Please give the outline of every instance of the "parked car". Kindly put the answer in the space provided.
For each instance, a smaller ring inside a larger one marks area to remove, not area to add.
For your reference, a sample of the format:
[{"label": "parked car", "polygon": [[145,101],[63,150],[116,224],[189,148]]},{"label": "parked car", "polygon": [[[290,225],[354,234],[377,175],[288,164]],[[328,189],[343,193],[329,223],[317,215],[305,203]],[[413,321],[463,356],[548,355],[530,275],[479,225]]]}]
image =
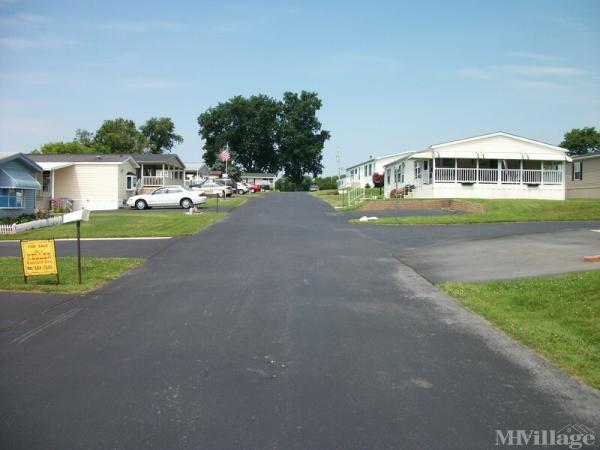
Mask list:
[{"label": "parked car", "polygon": [[236,185],[237,189],[237,193],[241,195],[245,194],[249,192],[249,188],[247,187],[245,183],[241,182],[237,182]]},{"label": "parked car", "polygon": [[220,178],[214,180],[215,182],[224,186],[228,186],[229,187],[231,191],[228,195],[228,196],[232,194],[230,193],[237,192],[237,183],[233,180],[229,178]]},{"label": "parked car", "polygon": [[261,187],[261,191],[270,191],[271,189],[271,185],[269,184],[262,184]]},{"label": "parked car", "polygon": [[203,195],[210,196],[217,196],[222,198],[226,196],[230,196],[232,192],[230,187],[222,184],[220,184],[213,180],[207,180],[202,183],[198,185],[192,185],[191,188],[194,191],[199,192]]},{"label": "parked car", "polygon": [[186,209],[206,202],[206,197],[201,194],[183,186],[164,186],[153,191],[152,193],[132,196],[126,202],[127,206],[136,208],[140,210],[157,206],[179,206]]},{"label": "parked car", "polygon": [[261,191],[261,187],[259,184],[253,183],[246,183],[247,187],[248,187],[250,192],[259,192]]},{"label": "parked car", "polygon": [[316,184],[311,184],[309,187],[309,191],[312,192],[320,191],[319,190],[319,186]]}]

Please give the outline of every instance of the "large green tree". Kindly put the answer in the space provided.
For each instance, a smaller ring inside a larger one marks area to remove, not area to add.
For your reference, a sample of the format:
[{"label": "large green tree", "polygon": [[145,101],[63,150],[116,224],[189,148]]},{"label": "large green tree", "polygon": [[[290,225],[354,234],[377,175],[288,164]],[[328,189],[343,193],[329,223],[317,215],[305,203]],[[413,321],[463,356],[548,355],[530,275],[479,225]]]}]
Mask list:
[{"label": "large green tree", "polygon": [[573,129],[565,134],[560,146],[569,150],[571,154],[579,155],[594,152],[600,151],[600,133],[593,127],[585,127],[581,129]]},{"label": "large green tree", "polygon": [[145,124],[140,127],[141,134],[144,136],[148,144],[148,149],[149,153],[158,154],[170,152],[175,145],[183,142],[183,137],[175,133],[175,127],[173,121],[167,117],[158,118],[152,117]]},{"label": "large green tree", "polygon": [[132,120],[118,118],[113,120],[105,120],[102,125],[95,134],[93,142],[95,146],[106,148],[108,153],[142,153],[147,147],[147,141],[137,128]]},{"label": "large green tree", "polygon": [[200,129],[199,133],[205,141],[204,150],[204,159],[209,166],[214,166],[217,161],[218,152],[228,144],[233,161],[241,166],[243,170],[250,172],[273,172],[277,171],[279,163],[277,155],[275,138],[278,124],[279,102],[265,95],[258,95],[247,98],[240,96],[234,97],[227,101],[209,109],[198,117]]},{"label": "large green tree", "polygon": [[43,145],[39,148],[39,153],[46,154],[62,154],[85,153],[98,153],[97,149],[93,147],[85,145],[79,142],[50,142]]},{"label": "large green tree", "polygon": [[258,95],[247,98],[238,96],[209,109],[198,117],[199,133],[205,141],[204,148],[204,159],[207,164],[214,167],[220,150],[229,144],[232,161],[246,171],[253,172],[277,172],[283,169],[293,184],[300,186],[305,174],[311,173],[315,176],[322,172],[322,150],[325,142],[330,136],[329,132],[321,129],[321,124],[316,115],[322,104],[316,93],[303,91],[299,94],[286,91],[281,102],[264,95]]},{"label": "large green tree", "polygon": [[281,106],[277,140],[281,167],[287,177],[296,185],[300,185],[304,179],[304,175],[310,173],[315,177],[322,172],[322,151],[325,143],[330,137],[329,131],[322,130],[322,126],[316,115],[317,111],[321,108],[322,103],[317,94],[313,92],[302,91],[300,95],[290,92],[285,92],[283,98]]}]

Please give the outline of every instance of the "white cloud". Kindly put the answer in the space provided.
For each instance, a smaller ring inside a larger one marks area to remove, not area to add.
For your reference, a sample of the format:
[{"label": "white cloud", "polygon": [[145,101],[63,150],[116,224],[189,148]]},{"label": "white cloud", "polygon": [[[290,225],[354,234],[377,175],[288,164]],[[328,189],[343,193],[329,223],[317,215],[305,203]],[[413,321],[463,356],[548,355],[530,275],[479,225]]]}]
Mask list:
[{"label": "white cloud", "polygon": [[106,31],[129,32],[134,32],[138,33],[156,31],[178,31],[184,28],[182,24],[176,22],[166,21],[117,21],[94,26],[93,28]]},{"label": "white cloud", "polygon": [[0,40],[0,47],[12,50],[50,49],[56,49],[68,47],[79,46],[83,44],[81,41],[72,39],[42,38],[38,38],[34,39],[30,38],[2,37]]},{"label": "white cloud", "polygon": [[41,15],[25,13],[9,16],[0,16],[0,27],[22,26],[29,25],[33,25],[43,23],[49,21],[46,17]]},{"label": "white cloud", "polygon": [[537,90],[556,91],[562,91],[568,89],[566,85],[551,81],[537,80],[517,80],[513,82],[513,86],[520,88],[527,89]]},{"label": "white cloud", "polygon": [[563,77],[581,76],[589,73],[584,70],[572,67],[564,66],[531,65],[501,65],[496,68],[503,72],[515,75],[530,76],[540,76]]}]

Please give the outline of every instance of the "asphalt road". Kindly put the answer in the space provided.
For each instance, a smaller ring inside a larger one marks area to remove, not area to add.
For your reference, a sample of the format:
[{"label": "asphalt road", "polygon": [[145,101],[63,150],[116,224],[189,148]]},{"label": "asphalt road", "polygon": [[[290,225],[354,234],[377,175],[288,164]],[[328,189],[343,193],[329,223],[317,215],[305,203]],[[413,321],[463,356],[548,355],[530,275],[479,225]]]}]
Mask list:
[{"label": "asphalt road", "polygon": [[75,297],[0,334],[0,449],[74,448],[339,449],[369,448],[443,449],[477,449],[494,447],[497,429],[560,429],[569,423],[581,423],[600,431],[600,396],[499,333],[439,291],[390,252],[388,246],[335,215],[325,203],[308,195],[272,193],[237,209],[224,221],[193,237],[173,241],[141,267],[90,295]]}]

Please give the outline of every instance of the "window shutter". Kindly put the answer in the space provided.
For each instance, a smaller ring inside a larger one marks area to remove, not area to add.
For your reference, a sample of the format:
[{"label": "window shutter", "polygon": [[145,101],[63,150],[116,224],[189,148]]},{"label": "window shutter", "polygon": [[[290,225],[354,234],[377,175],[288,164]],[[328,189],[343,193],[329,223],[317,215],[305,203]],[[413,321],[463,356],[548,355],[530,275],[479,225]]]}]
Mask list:
[{"label": "window shutter", "polygon": [[576,180],[575,179],[574,175],[575,173],[575,162],[572,162],[572,181]]},{"label": "window shutter", "polygon": [[580,179],[582,182],[583,178],[583,161],[581,161],[580,164]]}]

